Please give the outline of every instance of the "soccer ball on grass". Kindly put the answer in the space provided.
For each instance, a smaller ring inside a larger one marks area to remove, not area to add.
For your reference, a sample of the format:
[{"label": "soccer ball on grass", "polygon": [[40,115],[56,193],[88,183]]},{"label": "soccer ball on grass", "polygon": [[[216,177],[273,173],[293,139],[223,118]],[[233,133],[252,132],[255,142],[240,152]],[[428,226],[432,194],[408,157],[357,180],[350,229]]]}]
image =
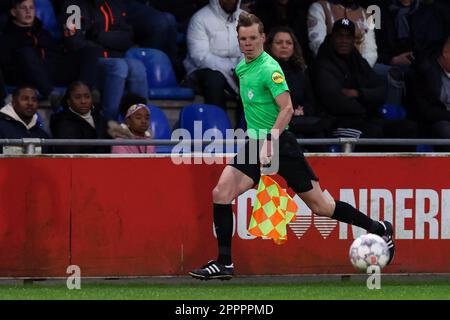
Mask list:
[{"label": "soccer ball on grass", "polygon": [[350,258],[351,262],[356,269],[360,271],[366,272],[368,267],[373,265],[377,266],[381,269],[386,266],[390,256],[389,250],[387,244],[380,236],[373,234],[365,234],[355,239],[350,248],[349,253]]}]

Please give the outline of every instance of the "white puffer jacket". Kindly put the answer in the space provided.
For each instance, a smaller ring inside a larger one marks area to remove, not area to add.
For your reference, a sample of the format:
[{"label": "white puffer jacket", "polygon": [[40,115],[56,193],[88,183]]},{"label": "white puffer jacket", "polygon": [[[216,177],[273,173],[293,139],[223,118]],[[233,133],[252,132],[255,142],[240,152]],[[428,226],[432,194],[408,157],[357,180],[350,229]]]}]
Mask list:
[{"label": "white puffer jacket", "polygon": [[[315,56],[316,55],[327,34],[326,16],[323,7],[319,3],[315,2],[309,7],[308,14],[308,33],[310,49],[311,49]],[[378,56],[377,51],[377,47],[375,37],[375,33],[373,29],[368,28],[368,24],[367,20],[364,22],[367,32],[361,47],[360,54],[364,57],[371,67],[373,67],[377,60]]]},{"label": "white puffer jacket", "polygon": [[236,28],[239,15],[242,11],[239,7],[241,0],[238,1],[238,9],[230,16],[220,7],[219,0],[210,0],[210,3],[194,14],[189,23],[187,34],[187,46],[188,52],[184,64],[187,74],[199,69],[207,68],[221,72],[235,92],[238,93],[238,88],[233,76],[233,71],[243,56],[239,48]]}]

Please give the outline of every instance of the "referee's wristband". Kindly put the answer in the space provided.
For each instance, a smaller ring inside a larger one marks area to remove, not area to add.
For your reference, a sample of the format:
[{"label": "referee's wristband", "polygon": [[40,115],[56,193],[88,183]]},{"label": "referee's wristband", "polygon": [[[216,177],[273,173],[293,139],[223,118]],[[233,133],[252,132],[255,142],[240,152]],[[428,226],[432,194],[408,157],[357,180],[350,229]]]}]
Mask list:
[{"label": "referee's wristband", "polygon": [[269,132],[266,137],[267,142],[268,141],[271,141],[272,140],[272,136],[270,132]]}]

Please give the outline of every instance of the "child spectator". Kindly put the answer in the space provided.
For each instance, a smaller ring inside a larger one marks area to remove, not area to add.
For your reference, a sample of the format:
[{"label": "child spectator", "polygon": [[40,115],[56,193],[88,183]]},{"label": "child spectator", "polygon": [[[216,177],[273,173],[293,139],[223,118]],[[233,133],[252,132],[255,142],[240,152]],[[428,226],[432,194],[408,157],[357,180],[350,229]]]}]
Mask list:
[{"label": "child spectator", "polygon": [[[134,104],[128,108],[125,115],[125,121],[121,125],[121,129],[115,131],[116,133],[115,138],[118,139],[122,138],[137,139],[151,139],[151,134],[149,130],[150,120],[150,109],[144,104]],[[142,153],[146,154],[155,153],[155,147],[150,145],[144,145],[140,146],[136,145],[130,145],[126,146],[112,146],[112,154],[138,154]]]}]

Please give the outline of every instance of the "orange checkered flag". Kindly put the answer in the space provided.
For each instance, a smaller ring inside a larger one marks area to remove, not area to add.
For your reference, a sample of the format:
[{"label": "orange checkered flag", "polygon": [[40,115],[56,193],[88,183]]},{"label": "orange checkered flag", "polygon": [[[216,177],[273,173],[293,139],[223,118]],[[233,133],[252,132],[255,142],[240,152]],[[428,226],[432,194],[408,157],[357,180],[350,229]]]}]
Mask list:
[{"label": "orange checkered flag", "polygon": [[248,232],[253,235],[259,237],[272,238],[276,244],[284,244],[287,240],[287,234],[286,225],[290,222],[295,220],[295,214],[298,210],[298,206],[295,202],[273,179],[266,175],[262,175],[259,183],[254,206],[249,226]]}]

